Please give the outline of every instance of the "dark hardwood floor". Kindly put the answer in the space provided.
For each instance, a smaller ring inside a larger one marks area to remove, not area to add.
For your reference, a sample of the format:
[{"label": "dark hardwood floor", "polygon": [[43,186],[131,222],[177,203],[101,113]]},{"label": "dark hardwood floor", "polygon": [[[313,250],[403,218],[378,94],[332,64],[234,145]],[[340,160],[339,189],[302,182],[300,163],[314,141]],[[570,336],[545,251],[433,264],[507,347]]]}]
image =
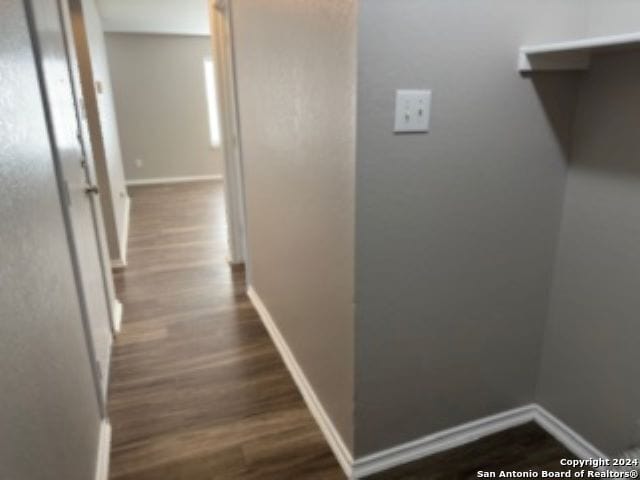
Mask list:
[{"label": "dark hardwood floor", "polygon": [[222,187],[217,181],[190,184],[133,188],[128,267],[116,275],[117,294],[124,305],[124,325],[114,347],[110,389],[109,408],[113,431],[111,469],[111,480],[307,479],[345,479],[340,469],[246,295],[243,271],[231,271],[226,261],[226,236]]},{"label": "dark hardwood floor", "polygon": [[[109,408],[113,430],[111,480],[284,480],[288,479],[331,480],[345,478],[246,295],[243,271],[231,270],[226,262],[226,236],[222,187],[220,183],[206,182],[180,185],[131,188],[132,206],[128,267],[116,274],[117,295],[124,305],[124,326],[114,345]],[[477,470],[548,468],[570,454],[537,427],[529,425],[369,478],[377,480],[458,479],[477,478]]]}]

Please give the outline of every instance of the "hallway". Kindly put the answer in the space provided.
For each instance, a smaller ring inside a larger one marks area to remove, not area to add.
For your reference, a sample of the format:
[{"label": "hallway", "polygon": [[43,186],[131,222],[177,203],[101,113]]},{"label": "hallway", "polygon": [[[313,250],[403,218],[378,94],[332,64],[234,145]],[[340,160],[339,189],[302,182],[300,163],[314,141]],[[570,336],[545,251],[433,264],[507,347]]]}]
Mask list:
[{"label": "hallway", "polygon": [[132,211],[128,266],[115,275],[118,296],[125,306],[123,328],[114,345],[109,400],[109,409],[113,431],[110,478],[114,480],[233,479],[271,479],[296,478],[332,480],[345,478],[245,293],[244,272],[231,270],[226,261],[226,235],[222,184],[218,181],[187,184],[130,188]]}]

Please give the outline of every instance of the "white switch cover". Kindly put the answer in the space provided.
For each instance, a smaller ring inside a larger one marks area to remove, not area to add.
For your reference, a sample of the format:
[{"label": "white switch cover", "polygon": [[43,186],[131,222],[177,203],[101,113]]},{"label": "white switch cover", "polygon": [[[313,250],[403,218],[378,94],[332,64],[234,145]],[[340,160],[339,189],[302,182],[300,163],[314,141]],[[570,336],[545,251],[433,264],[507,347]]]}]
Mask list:
[{"label": "white switch cover", "polygon": [[430,116],[432,92],[429,90],[396,90],[396,106],[394,132],[398,133],[407,132],[413,132],[424,133],[429,131]]}]

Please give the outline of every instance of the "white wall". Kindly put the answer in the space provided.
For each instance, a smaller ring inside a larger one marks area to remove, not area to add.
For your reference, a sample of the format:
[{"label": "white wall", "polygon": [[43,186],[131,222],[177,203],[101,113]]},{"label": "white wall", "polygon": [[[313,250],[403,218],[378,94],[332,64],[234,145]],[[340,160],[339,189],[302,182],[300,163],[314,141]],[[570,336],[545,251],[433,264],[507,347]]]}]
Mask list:
[{"label": "white wall", "polygon": [[[124,167],[127,180],[192,176],[222,175],[222,161],[220,148],[213,148],[210,143],[203,59],[212,57],[212,44],[209,36],[127,34],[111,34],[106,34],[109,59],[121,134]],[[140,167],[136,165],[137,158],[143,162]]]}]

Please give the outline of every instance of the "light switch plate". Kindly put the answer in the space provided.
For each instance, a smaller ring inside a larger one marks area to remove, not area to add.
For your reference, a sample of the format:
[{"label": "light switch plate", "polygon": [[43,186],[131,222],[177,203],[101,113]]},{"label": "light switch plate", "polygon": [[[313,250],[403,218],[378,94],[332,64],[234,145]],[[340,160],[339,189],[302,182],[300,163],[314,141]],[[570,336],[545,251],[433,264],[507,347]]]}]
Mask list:
[{"label": "light switch plate", "polygon": [[394,133],[425,133],[429,131],[432,93],[430,90],[396,90],[396,103]]}]

